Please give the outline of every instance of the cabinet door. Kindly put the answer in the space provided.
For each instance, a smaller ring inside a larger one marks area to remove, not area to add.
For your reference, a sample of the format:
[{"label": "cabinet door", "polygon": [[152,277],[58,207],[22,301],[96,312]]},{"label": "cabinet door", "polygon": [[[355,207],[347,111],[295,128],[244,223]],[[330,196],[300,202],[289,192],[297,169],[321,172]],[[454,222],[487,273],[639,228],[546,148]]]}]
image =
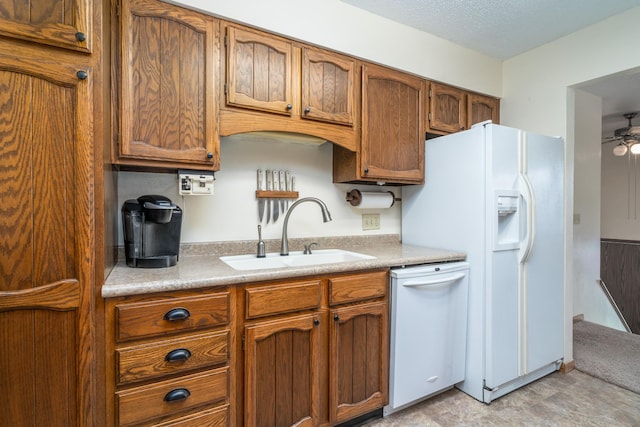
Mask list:
[{"label": "cabinet door", "polygon": [[474,124],[488,120],[491,120],[494,124],[499,124],[499,101],[497,98],[471,93],[467,94],[467,101],[468,119],[467,128],[470,128]]},{"label": "cabinet door", "polygon": [[452,87],[432,82],[430,85],[429,100],[429,130],[451,133],[460,131],[465,129],[467,125],[467,115],[466,117],[467,106],[465,98],[465,91]]},{"label": "cabinet door", "polygon": [[59,57],[29,48],[16,48],[0,43],[0,187],[0,337],[3,349],[0,353],[0,424],[22,426],[92,425],[90,373],[92,369],[91,340],[91,291],[94,280],[94,206],[92,197],[94,186],[92,115],[92,70],[66,63]]},{"label": "cabinet door", "polygon": [[425,139],[424,122],[424,81],[418,77],[366,63],[363,67],[363,123],[361,147],[361,176],[372,180],[420,183],[424,181],[424,143]]},{"label": "cabinet door", "polygon": [[354,120],[353,115],[355,64],[355,60],[340,55],[308,48],[302,48],[302,117],[306,118],[347,125],[353,125]]},{"label": "cabinet door", "polygon": [[292,45],[288,41],[255,31],[228,26],[226,39],[227,63],[226,90],[227,104],[247,108],[288,115],[292,113],[294,100],[292,94]]},{"label": "cabinet door", "polygon": [[318,426],[319,402],[319,365],[321,361],[319,357],[319,314],[308,314],[279,320],[269,321],[245,327],[245,426]]},{"label": "cabinet door", "polygon": [[91,0],[0,0],[0,35],[17,38],[79,51],[91,52],[91,20],[93,9]]},{"label": "cabinet door", "polygon": [[216,127],[217,119],[215,91],[215,82],[217,74],[215,63],[218,22],[211,17],[155,0],[123,0],[120,13],[121,51],[121,92],[120,111],[121,131],[119,149],[119,158],[146,160],[161,166],[163,161],[174,164],[217,169],[219,165],[219,139]]},{"label": "cabinet door", "polygon": [[330,377],[329,381],[330,395],[330,419],[332,423],[340,423],[384,406],[388,401],[388,370],[389,346],[388,305],[385,301],[351,306],[332,310],[330,315],[333,319],[330,330]]}]

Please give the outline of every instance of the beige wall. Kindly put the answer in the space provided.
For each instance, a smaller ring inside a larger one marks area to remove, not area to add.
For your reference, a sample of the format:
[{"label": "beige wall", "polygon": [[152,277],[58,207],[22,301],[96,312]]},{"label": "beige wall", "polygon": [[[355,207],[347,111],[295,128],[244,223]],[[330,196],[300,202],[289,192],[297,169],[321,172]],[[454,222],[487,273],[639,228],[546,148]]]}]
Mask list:
[{"label": "beige wall", "polygon": [[[576,179],[574,193],[574,159],[587,149],[576,140],[576,124],[590,120],[601,121],[601,116],[591,111],[576,119],[576,98],[573,88],[592,80],[640,66],[640,55],[636,55],[636,41],[640,39],[640,26],[636,25],[640,18],[640,6],[610,18],[585,29],[506,61],[503,68],[503,100],[501,104],[501,119],[504,124],[553,135],[560,135],[566,138],[566,177],[565,181],[566,197],[566,234],[565,281],[566,285],[565,330],[565,358],[572,360],[572,329],[571,318],[574,312],[574,293],[583,294],[593,287],[593,277],[585,277],[573,272],[573,264],[599,264],[599,252],[585,250],[596,245],[599,235],[586,239],[583,235],[574,241],[573,213],[575,204],[581,206],[581,215],[600,219],[599,207],[584,201],[581,197],[589,197],[589,193],[580,188],[585,182]],[[602,311],[604,302],[597,299],[582,306],[586,318]],[[575,260],[576,253],[581,259]],[[594,163],[591,168],[599,168]],[[590,173],[584,169],[580,173]]]},{"label": "beige wall", "polygon": [[200,10],[221,17],[251,25],[277,33],[394,67],[426,77],[495,96],[500,96],[502,87],[502,63],[498,60],[404,25],[402,25],[336,0],[311,1],[307,0],[234,0],[221,1],[203,0],[172,0],[172,2]]}]

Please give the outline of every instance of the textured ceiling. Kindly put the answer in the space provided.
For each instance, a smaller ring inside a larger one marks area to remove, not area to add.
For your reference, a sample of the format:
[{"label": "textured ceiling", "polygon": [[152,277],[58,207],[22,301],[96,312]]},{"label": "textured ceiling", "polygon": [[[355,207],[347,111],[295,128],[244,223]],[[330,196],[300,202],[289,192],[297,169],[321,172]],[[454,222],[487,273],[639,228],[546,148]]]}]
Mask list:
[{"label": "textured ceiling", "polygon": [[341,0],[346,3],[398,22],[424,31],[463,46],[499,59],[507,59],[636,6],[640,6],[640,0]]}]

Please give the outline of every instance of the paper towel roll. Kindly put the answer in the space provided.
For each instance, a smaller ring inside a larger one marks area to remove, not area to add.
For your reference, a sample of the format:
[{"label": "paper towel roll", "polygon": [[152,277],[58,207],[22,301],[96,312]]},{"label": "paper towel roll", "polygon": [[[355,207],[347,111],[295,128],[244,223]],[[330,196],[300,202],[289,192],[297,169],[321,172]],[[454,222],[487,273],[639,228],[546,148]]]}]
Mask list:
[{"label": "paper towel roll", "polygon": [[346,200],[354,207],[361,209],[380,209],[389,208],[394,205],[395,198],[394,193],[390,191],[384,192],[362,192],[356,189],[354,189],[347,193]]}]

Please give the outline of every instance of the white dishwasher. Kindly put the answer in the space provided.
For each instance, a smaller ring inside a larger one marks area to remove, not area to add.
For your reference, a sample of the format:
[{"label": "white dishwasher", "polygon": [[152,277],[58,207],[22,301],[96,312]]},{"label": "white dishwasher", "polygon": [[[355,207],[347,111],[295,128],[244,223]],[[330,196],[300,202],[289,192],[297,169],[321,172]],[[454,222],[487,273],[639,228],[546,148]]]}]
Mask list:
[{"label": "white dishwasher", "polygon": [[469,262],[452,262],[451,263],[424,265],[395,269],[391,270],[391,311],[389,405],[384,408],[384,415],[393,413],[430,396],[448,389],[464,379],[467,323],[468,279]]}]

